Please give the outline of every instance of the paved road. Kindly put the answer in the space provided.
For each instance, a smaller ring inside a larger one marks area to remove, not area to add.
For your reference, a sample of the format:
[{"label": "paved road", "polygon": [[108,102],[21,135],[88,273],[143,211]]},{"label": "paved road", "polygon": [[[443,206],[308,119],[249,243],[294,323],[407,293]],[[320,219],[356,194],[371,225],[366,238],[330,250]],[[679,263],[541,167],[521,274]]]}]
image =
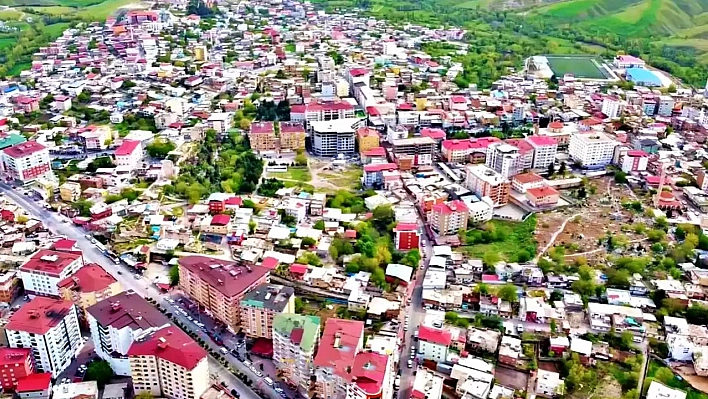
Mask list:
[{"label": "paved road", "polygon": [[[54,213],[47,211],[29,198],[15,191],[8,184],[0,183],[0,191],[31,214],[38,218],[52,231],[59,235],[63,235],[70,239],[77,241],[78,246],[82,249],[86,262],[99,264],[119,281],[125,290],[131,290],[145,297],[151,297],[157,300],[160,305],[168,309],[172,308],[164,296],[145,278],[138,279],[134,278],[127,268],[120,265],[116,265],[101,253],[84,235],[84,231],[70,223],[64,223],[59,220]],[[226,381],[229,385],[229,389],[234,388],[238,391],[243,399],[256,399],[260,397],[217,362],[211,359],[214,366],[211,371],[223,377],[231,375],[230,381]],[[280,397],[272,388],[268,386],[250,370],[229,354],[228,359],[233,368],[246,374],[250,380],[257,381],[253,384],[272,399],[280,399]],[[183,325],[187,326],[202,337],[212,349],[218,351],[220,347],[209,338],[184,316],[176,312],[172,312]]]}]

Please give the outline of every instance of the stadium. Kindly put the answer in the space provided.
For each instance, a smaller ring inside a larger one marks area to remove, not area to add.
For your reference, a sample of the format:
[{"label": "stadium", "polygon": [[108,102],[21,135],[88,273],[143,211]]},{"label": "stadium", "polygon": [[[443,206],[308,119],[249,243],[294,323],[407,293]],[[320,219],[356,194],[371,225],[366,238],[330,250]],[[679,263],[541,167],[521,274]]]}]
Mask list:
[{"label": "stadium", "polygon": [[544,79],[550,79],[553,75],[558,79],[563,79],[564,76],[571,75],[576,79],[591,81],[615,81],[619,79],[605,63],[598,58],[593,56],[573,55],[540,55],[528,58],[525,63],[525,69],[527,74]]}]

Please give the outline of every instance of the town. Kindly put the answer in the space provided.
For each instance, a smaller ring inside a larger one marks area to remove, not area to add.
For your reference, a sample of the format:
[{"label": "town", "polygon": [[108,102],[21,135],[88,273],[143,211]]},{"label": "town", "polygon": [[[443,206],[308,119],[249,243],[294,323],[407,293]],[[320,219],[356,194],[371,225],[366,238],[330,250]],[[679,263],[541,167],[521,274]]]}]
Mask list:
[{"label": "town", "polygon": [[612,398],[633,399],[708,399],[708,152],[708,89],[694,89],[633,55],[619,54],[610,59],[578,55],[534,55],[489,87],[477,87],[461,60],[476,50],[463,43],[466,30],[379,21],[355,10],[326,11],[311,2],[263,0],[217,3],[173,0],[118,10],[104,22],[78,23],[33,56],[30,69],[0,83],[0,380],[5,395],[28,399],[128,398],[209,399],[392,399]]}]

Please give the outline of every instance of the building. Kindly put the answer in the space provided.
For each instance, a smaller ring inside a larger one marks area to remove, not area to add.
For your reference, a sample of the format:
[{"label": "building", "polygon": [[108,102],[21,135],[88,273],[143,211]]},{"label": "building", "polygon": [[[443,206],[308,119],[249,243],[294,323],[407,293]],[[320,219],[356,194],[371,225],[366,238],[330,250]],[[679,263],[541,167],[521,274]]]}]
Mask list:
[{"label": "building", "polygon": [[15,389],[15,392],[20,399],[49,399],[52,392],[52,373],[36,373],[26,377],[20,378]]},{"label": "building", "polygon": [[240,328],[240,301],[246,293],[267,282],[270,270],[259,266],[251,265],[240,265],[234,262],[201,256],[188,256],[179,259],[180,289],[208,311],[218,320],[236,331]]},{"label": "building", "polygon": [[401,251],[407,251],[413,249],[418,249],[420,246],[420,230],[417,224],[413,223],[403,223],[399,222],[394,229],[395,236],[394,239],[394,245],[396,250]]},{"label": "building", "polygon": [[495,206],[500,206],[508,203],[510,184],[509,180],[505,178],[500,174],[493,170],[483,165],[467,165],[466,172],[465,186],[479,197],[489,197]]},{"label": "building", "polygon": [[392,370],[392,361],[389,355],[378,353],[371,351],[357,353],[351,370],[352,378],[351,382],[347,387],[346,399],[384,399],[393,397],[392,386],[394,372]]},{"label": "building", "polygon": [[671,388],[667,386],[656,380],[652,380],[647,391],[646,395],[646,399],[686,399],[687,395],[685,391],[678,389]]},{"label": "building", "polygon": [[441,362],[446,360],[449,347],[452,341],[452,337],[450,331],[421,325],[418,331],[418,355],[421,359],[430,360],[437,362]]},{"label": "building", "polygon": [[569,144],[569,154],[573,160],[581,164],[582,167],[591,169],[605,167],[611,163],[614,155],[614,149],[619,143],[603,133],[598,132],[592,133],[576,133],[571,136]]},{"label": "building", "polygon": [[495,137],[486,137],[477,139],[473,138],[465,140],[459,140],[455,139],[449,140],[443,140],[441,147],[443,156],[450,162],[465,163],[469,162],[471,159],[478,162],[483,162],[486,158],[487,150],[490,144],[502,141]]},{"label": "building", "polygon": [[69,382],[56,385],[53,388],[52,399],[99,399],[99,394],[98,385],[96,381],[85,381],[81,382]]},{"label": "building", "polygon": [[398,170],[398,165],[394,163],[372,163],[363,166],[362,184],[365,187],[382,186],[384,183],[384,172],[389,172],[393,171]]},{"label": "building", "polygon": [[639,58],[629,55],[619,55],[614,59],[613,64],[617,69],[640,68],[645,68],[645,62]]},{"label": "building", "polygon": [[662,87],[662,82],[660,78],[652,71],[648,69],[632,67],[627,69],[625,73],[625,79],[632,82],[637,86],[654,87]]},{"label": "building", "polygon": [[314,393],[321,398],[344,399],[346,395],[348,385],[352,380],[352,372],[356,355],[363,349],[364,333],[364,325],[362,321],[327,318],[325,326],[314,361],[315,371]]},{"label": "building", "polygon": [[66,182],[59,187],[61,201],[70,202],[74,202],[78,200],[81,196],[82,190],[80,183],[76,182]]},{"label": "building", "polygon": [[551,398],[563,395],[564,393],[563,384],[563,380],[560,379],[559,373],[545,370],[539,368],[536,383],[536,394],[542,397]]},{"label": "building", "polygon": [[276,136],[273,122],[255,122],[250,125],[250,130],[248,135],[250,144],[253,149],[260,152],[265,151],[273,151],[277,149],[277,138]]},{"label": "building", "polygon": [[610,119],[614,119],[620,117],[623,111],[622,101],[618,98],[614,96],[607,96],[603,98],[601,112]]},{"label": "building", "polygon": [[232,126],[232,114],[227,112],[215,112],[210,115],[207,120],[207,124],[209,128],[214,129],[218,133],[224,133],[228,131]]},{"label": "building", "polygon": [[441,235],[451,235],[456,234],[460,230],[466,230],[469,216],[469,210],[466,204],[460,200],[454,200],[445,203],[433,205],[432,209],[428,214],[428,221],[431,227]]},{"label": "building", "polygon": [[435,140],[430,137],[415,137],[413,138],[406,138],[394,140],[392,142],[392,148],[391,152],[398,162],[403,156],[413,156],[413,166],[427,165],[431,165],[433,161],[433,156],[436,150],[437,144]]},{"label": "building", "polygon": [[417,399],[427,399],[442,398],[444,382],[444,378],[439,374],[433,371],[431,371],[425,368],[418,368],[416,372],[410,397]]},{"label": "building", "polygon": [[526,191],[526,195],[530,204],[535,207],[548,207],[557,205],[559,200],[560,196],[558,191],[552,187],[548,186],[536,188],[531,188]]},{"label": "building", "polygon": [[658,96],[659,98],[657,113],[659,116],[666,117],[671,117],[673,113],[674,105],[675,101],[671,96],[667,95]]},{"label": "building", "polygon": [[55,378],[68,367],[83,342],[80,331],[77,307],[73,302],[43,297],[36,297],[12,315],[5,329],[9,347],[14,348],[27,348],[31,350],[36,372],[41,373],[51,373]]},{"label": "building", "polygon": [[521,193],[525,193],[527,189],[536,188],[540,188],[546,186],[546,182],[544,178],[536,174],[532,173],[524,173],[513,176],[511,183],[511,187],[516,191]]},{"label": "building", "polygon": [[141,142],[136,140],[126,140],[115,150],[115,160],[116,166],[125,168],[130,171],[137,169],[143,158],[143,151]]},{"label": "building", "polygon": [[356,130],[363,125],[363,119],[355,118],[348,118],[346,119],[340,119],[324,121],[314,121],[310,123],[312,151],[314,155],[325,157],[334,157],[340,155],[355,155]]},{"label": "building", "polygon": [[280,122],[280,149],[293,151],[304,150],[306,143],[306,134],[304,126],[301,122]]},{"label": "building", "polygon": [[307,316],[295,314],[279,314],[274,317],[272,333],[273,339],[273,360],[278,372],[278,376],[290,384],[296,386],[298,391],[306,393],[310,387],[314,355],[320,336],[320,318],[316,316]]},{"label": "building", "polygon": [[346,119],[355,118],[355,110],[353,105],[345,101],[336,101],[332,102],[326,101],[317,101],[302,105],[293,105],[291,108],[291,116],[290,120],[294,122],[304,122],[308,129],[312,122],[323,121],[332,121],[342,119]]},{"label": "building", "polygon": [[376,130],[368,127],[363,127],[358,129],[357,130],[357,135],[359,150],[360,153],[363,153],[379,146],[380,139],[379,134]]},{"label": "building", "polygon": [[112,275],[108,273],[98,264],[87,264],[72,275],[60,281],[57,285],[59,289],[59,294],[63,299],[71,301],[75,303],[83,313],[86,309],[100,301],[118,294],[123,291],[121,285]]},{"label": "building", "polygon": [[210,376],[208,362],[208,354],[202,347],[179,328],[172,326],[168,326],[146,332],[137,338],[130,348],[128,354],[133,385],[136,393],[148,392],[155,397],[165,397],[171,399],[199,399],[202,393],[206,391],[210,385]]},{"label": "building", "polygon": [[630,150],[625,153],[621,160],[621,168],[625,173],[638,172],[646,171],[648,165],[648,161],[649,155],[645,151],[639,150]]},{"label": "building", "polygon": [[261,284],[246,294],[240,301],[241,311],[241,326],[246,334],[250,337],[272,339],[273,319],[276,315],[284,313],[295,313],[294,301],[295,297],[293,288],[274,284]]},{"label": "building", "polygon": [[59,297],[60,295],[58,284],[61,281],[72,275],[84,266],[83,257],[80,253],[53,251],[55,250],[42,249],[31,256],[19,269],[25,291],[30,295],[52,296]]},{"label": "building", "polygon": [[51,169],[51,164],[49,150],[43,145],[35,141],[28,141],[3,149],[2,156],[2,169],[6,176],[24,185],[41,178],[45,178],[50,180],[54,180],[54,175]]},{"label": "building", "polygon": [[486,160],[486,166],[495,171],[504,177],[509,178],[518,173],[519,157],[520,159],[519,149],[511,145],[501,142],[499,143],[493,143],[488,146]]},{"label": "building", "polygon": [[558,144],[555,138],[547,136],[530,136],[525,139],[534,149],[532,167],[534,169],[547,169],[548,165],[554,163],[556,159]]},{"label": "building", "polygon": [[19,294],[20,288],[20,279],[17,272],[13,270],[0,274],[0,303],[3,303],[9,305],[12,303]]},{"label": "building", "polygon": [[19,380],[35,373],[34,364],[30,348],[12,348],[2,347],[0,350],[0,381],[5,392],[13,390],[16,388]]}]

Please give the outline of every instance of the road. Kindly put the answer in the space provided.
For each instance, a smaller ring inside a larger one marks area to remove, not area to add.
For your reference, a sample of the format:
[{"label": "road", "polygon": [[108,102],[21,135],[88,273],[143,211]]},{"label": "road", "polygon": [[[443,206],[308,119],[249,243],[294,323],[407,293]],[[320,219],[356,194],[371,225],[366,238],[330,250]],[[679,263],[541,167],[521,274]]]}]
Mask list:
[{"label": "road", "polygon": [[[123,265],[116,265],[101,253],[84,235],[84,231],[70,223],[64,223],[53,213],[43,208],[25,196],[15,191],[8,184],[0,183],[0,193],[5,195],[34,216],[39,218],[49,229],[58,235],[63,235],[70,239],[77,241],[78,246],[82,249],[84,258],[87,263],[96,263],[100,265],[120,282],[124,290],[131,290],[145,297],[155,298],[159,304],[166,309],[173,309],[172,305],[166,301],[167,297],[161,293],[146,278],[136,279]],[[228,376],[229,389],[234,388],[238,391],[243,399],[256,399],[260,397],[212,358],[210,363],[215,366],[210,371],[224,378]],[[270,399],[280,399],[279,395],[272,388],[268,386],[248,368],[229,354],[227,358],[233,368],[245,374],[254,382],[254,386],[267,394]],[[176,312],[171,312],[183,324],[201,336],[210,348],[218,352],[220,347],[215,343],[184,316]]]}]

